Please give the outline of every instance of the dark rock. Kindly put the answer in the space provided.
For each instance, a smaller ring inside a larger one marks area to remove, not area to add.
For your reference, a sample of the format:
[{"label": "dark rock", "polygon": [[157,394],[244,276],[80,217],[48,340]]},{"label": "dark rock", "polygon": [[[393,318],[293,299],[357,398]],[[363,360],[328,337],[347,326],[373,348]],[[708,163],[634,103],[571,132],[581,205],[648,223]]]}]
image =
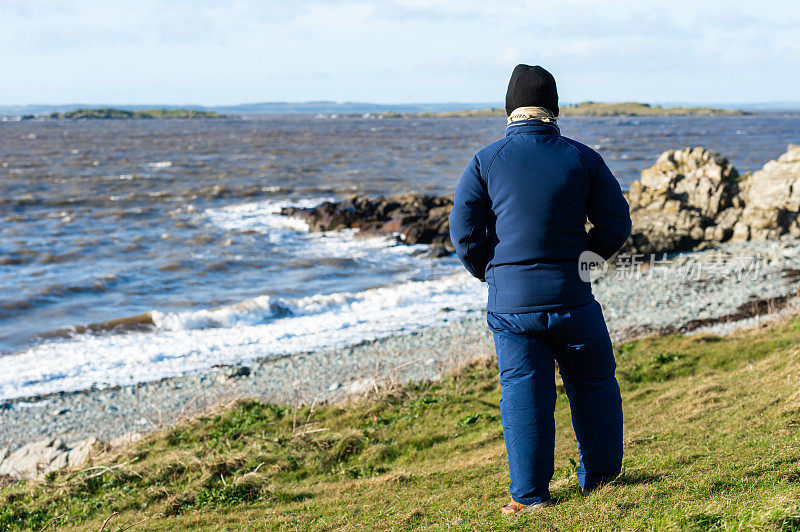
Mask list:
[{"label": "dark rock", "polygon": [[401,232],[403,241],[408,244],[429,244],[438,233],[437,229],[425,221],[419,221],[404,226]]},{"label": "dark rock", "polygon": [[347,228],[357,228],[359,237],[399,235],[405,244],[438,244],[449,253],[454,249],[449,241],[449,227],[448,218],[453,198],[419,194],[404,194],[399,196],[371,199],[355,195],[348,197],[337,203],[327,202],[312,208],[284,208],[280,214],[299,218],[308,223],[311,231],[329,231]]},{"label": "dark rock", "polygon": [[250,368],[245,366],[234,366],[228,371],[227,376],[228,379],[231,379],[250,376],[251,372]]}]

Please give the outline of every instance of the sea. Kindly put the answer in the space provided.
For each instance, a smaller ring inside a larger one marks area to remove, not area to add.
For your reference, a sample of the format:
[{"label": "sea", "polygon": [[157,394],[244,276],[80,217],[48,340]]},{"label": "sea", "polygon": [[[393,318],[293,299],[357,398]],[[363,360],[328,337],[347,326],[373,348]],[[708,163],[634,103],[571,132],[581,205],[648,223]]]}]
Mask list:
[{"label": "sea", "polygon": [[[384,118],[374,116],[278,115],[212,119],[54,120],[7,120],[0,122],[0,399],[128,384],[206,370],[214,366],[341,347],[391,335],[413,332],[479,313],[486,301],[485,287],[464,273],[455,257],[426,257],[425,246],[406,246],[390,238],[361,238],[352,230],[311,234],[304,223],[278,214],[285,206],[310,206],[356,194],[372,196],[410,192],[450,195],[473,152],[504,136],[503,117]],[[597,149],[625,188],[665,150],[701,145],[726,155],[740,173],[755,171],[785,151],[788,143],[800,141],[800,113],[696,117],[563,117],[561,133]]]}]

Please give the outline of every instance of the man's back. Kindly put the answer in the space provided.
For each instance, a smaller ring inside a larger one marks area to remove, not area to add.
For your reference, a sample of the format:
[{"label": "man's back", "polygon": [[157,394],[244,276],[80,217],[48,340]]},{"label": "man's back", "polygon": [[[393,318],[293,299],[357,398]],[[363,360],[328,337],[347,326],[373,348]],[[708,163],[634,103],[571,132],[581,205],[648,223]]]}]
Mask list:
[{"label": "man's back", "polygon": [[[575,306],[592,300],[591,286],[579,278],[577,261],[582,252],[590,250],[608,259],[624,242],[630,231],[629,212],[618,183],[598,154],[583,144],[561,136],[556,126],[536,121],[521,121],[508,126],[505,138],[479,151],[468,166],[456,190],[454,207],[450,219],[452,240],[459,256],[473,274],[490,284],[489,310],[497,312],[525,312]],[[584,230],[587,217],[596,226],[589,234]]]}]

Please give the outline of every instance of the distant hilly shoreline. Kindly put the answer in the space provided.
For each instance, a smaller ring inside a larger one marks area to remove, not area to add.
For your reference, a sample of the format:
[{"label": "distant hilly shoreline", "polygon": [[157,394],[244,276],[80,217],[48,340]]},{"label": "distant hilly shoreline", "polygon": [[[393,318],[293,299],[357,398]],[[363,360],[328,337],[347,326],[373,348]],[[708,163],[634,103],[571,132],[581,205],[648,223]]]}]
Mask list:
[{"label": "distant hilly shoreline", "polygon": [[[266,102],[224,106],[178,105],[93,105],[84,103],[55,105],[37,104],[18,106],[0,106],[0,116],[33,118],[58,117],[70,118],[69,113],[77,114],[100,110],[111,111],[120,116],[108,116],[104,118],[133,118],[138,116],[122,116],[127,113],[142,116],[155,111],[166,117],[180,115],[185,118],[213,115],[302,114],[350,115],[357,114],[369,114],[389,116],[464,116],[487,114],[503,114],[503,106],[495,102],[462,102],[407,104],[385,104],[354,102],[310,101],[306,102]],[[562,115],[655,115],[710,114],[738,114],[751,112],[790,111],[800,111],[800,102],[777,102],[757,104],[725,105],[650,104],[635,102],[610,103],[605,102],[584,102],[576,104],[569,104],[562,107]]]},{"label": "distant hilly shoreline", "polygon": [[123,119],[142,118],[146,119],[161,118],[176,118],[180,119],[195,118],[220,118],[228,116],[211,111],[203,111],[191,109],[170,109],[160,108],[140,110],[129,110],[114,108],[90,108],[88,109],[80,109],[64,112],[54,112],[44,116],[44,118],[57,119],[70,119],[74,120],[83,119]]},{"label": "distant hilly shoreline", "polygon": [[395,112],[402,113],[457,111],[467,109],[480,109],[496,106],[496,103],[476,102],[413,104],[381,104],[354,102],[311,101],[307,102],[269,102],[249,103],[225,106],[179,105],[158,105],[91,104],[83,103],[54,105],[36,104],[20,106],[0,106],[0,115],[13,116],[31,115],[42,116],[58,113],[64,113],[88,109],[115,109],[127,111],[143,111],[156,109],[169,110],[187,110],[234,115],[267,114],[357,114]]},{"label": "distant hilly shoreline", "polygon": [[[560,116],[671,116],[694,115],[742,115],[751,113],[743,110],[712,107],[665,107],[635,102],[608,103],[596,102],[583,102],[578,104],[565,106],[560,108]],[[393,113],[389,116],[424,116],[449,117],[506,115],[505,108],[489,108],[476,110],[463,110],[452,112],[447,111],[434,113],[425,112],[408,115]]]}]

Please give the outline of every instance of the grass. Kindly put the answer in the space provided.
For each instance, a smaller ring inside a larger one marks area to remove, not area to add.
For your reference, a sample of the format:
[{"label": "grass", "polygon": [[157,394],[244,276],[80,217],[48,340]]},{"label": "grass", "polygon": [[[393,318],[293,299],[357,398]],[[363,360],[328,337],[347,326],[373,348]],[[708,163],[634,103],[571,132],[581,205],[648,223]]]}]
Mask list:
[{"label": "grass", "polygon": [[556,410],[556,471],[551,490],[557,505],[515,519],[500,516],[497,509],[508,500],[506,458],[499,419],[497,369],[493,360],[478,361],[435,383],[416,384],[371,395],[346,404],[291,408],[249,400],[151,435],[119,452],[98,458],[87,468],[50,474],[44,481],[17,482],[0,489],[0,528],[98,530],[121,530],[145,519],[138,529],[257,530],[448,530],[727,529],[800,530],[800,322],[800,317],[782,324],[727,336],[665,336],[638,340],[618,347],[618,371],[625,408],[625,455],[623,472],[616,481],[587,497],[580,495],[574,475],[577,450],[571,429],[567,399],[560,390]]}]

